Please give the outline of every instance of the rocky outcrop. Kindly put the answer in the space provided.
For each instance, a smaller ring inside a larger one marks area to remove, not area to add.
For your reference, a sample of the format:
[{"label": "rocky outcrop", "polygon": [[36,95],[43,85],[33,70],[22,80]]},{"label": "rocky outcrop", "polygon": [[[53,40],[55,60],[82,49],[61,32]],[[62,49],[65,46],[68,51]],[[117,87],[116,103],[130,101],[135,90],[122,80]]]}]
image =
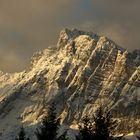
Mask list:
[{"label": "rocky outcrop", "polygon": [[6,128],[11,125],[13,132],[21,122],[29,129],[30,129],[38,123],[43,114],[44,104],[48,104],[54,100],[57,104],[57,108],[58,116],[61,116],[65,124],[70,124],[74,121],[79,121],[85,114],[92,115],[96,109],[100,104],[112,110],[113,114],[119,117],[125,116],[130,117],[140,116],[139,106],[140,108],[140,51],[137,50],[130,52],[120,47],[112,41],[105,37],[96,35],[94,33],[75,30],[64,29],[60,34],[56,49],[49,48],[41,52],[36,53],[32,58],[30,69],[18,74],[12,74],[8,76],[0,73],[0,111],[2,112],[0,116],[1,131],[5,130],[2,135],[4,139],[11,134]]}]

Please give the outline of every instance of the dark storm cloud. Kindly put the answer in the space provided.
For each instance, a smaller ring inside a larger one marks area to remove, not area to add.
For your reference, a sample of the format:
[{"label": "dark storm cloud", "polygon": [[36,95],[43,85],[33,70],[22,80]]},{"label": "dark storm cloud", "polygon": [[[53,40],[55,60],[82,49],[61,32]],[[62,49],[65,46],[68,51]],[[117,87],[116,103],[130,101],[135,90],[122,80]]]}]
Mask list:
[{"label": "dark storm cloud", "polygon": [[7,71],[18,71],[24,69],[28,62],[33,52],[46,48],[48,45],[56,43],[59,32],[62,28],[68,27],[73,28],[78,28],[86,30],[90,30],[107,36],[115,41],[120,45],[131,50],[140,47],[140,20],[139,16],[140,10],[140,0],[58,0],[60,1],[52,0],[0,0],[0,70]]}]

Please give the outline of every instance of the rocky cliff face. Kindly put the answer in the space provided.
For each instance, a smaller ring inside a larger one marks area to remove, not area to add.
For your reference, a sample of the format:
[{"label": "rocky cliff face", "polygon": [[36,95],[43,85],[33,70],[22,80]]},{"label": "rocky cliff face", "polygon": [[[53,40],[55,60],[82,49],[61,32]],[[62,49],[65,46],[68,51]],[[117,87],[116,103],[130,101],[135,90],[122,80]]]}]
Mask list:
[{"label": "rocky cliff face", "polygon": [[[49,48],[41,52],[37,52],[32,58],[30,69],[20,73],[14,74],[4,74],[0,71],[0,125],[1,139],[3,140],[12,138],[17,132],[15,131],[22,122],[27,128],[27,130],[34,129],[34,126],[39,122],[44,110],[44,104],[48,104],[54,100],[57,104],[57,108],[58,116],[62,117],[65,124],[72,124],[72,122],[79,121],[81,117],[87,114],[90,116],[100,104],[112,110],[114,116],[121,117],[136,117],[140,116],[140,51],[137,50],[130,52],[120,47],[112,41],[105,37],[94,34],[90,32],[86,32],[75,30],[70,30],[66,29],[61,32],[57,45],[55,49]],[[33,135],[30,132],[29,135]]]}]

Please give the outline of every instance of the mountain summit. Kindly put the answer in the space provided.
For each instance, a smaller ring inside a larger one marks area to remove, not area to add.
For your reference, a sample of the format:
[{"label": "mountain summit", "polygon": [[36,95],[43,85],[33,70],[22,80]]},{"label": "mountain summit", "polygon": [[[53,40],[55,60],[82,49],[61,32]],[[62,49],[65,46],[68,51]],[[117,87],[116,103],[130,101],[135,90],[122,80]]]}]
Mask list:
[{"label": "mountain summit", "polygon": [[[41,52],[35,53],[31,60],[30,68],[20,73],[10,74],[5,74],[1,72],[0,73],[0,140],[10,140],[14,138],[17,133],[17,129],[22,124],[26,127],[27,131],[35,128],[43,115],[44,109],[44,105],[48,105],[54,100],[57,104],[57,115],[62,117],[64,123],[71,126],[74,122],[78,122],[84,115],[92,115],[101,103],[106,108],[110,109],[115,117],[122,118],[131,118],[129,117],[138,118],[140,114],[140,50],[136,50],[132,52],[128,52],[126,49],[122,48],[106,37],[97,35],[91,32],[85,32],[74,29],[72,30],[66,29],[61,31],[58,42],[55,48],[50,47]],[[32,133],[28,133],[29,136],[32,136]]]}]

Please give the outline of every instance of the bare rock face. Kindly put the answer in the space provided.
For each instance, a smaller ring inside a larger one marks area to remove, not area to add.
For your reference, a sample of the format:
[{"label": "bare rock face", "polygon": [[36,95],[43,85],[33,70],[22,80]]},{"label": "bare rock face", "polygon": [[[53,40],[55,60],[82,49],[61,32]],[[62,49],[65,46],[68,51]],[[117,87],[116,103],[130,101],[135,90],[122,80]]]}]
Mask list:
[{"label": "bare rock face", "polygon": [[[1,135],[0,139],[4,140],[8,138],[9,140],[13,138],[17,132],[15,131],[22,122],[28,130],[34,129],[42,117],[44,109],[44,104],[48,104],[54,100],[57,104],[57,108],[58,116],[62,117],[64,123],[69,125],[75,121],[79,121],[85,114],[92,115],[98,106],[101,104],[113,111],[114,116],[121,117],[136,117],[140,116],[140,51],[136,50],[131,53],[115,44],[114,42],[105,37],[96,35],[94,33],[75,30],[64,29],[60,34],[56,49],[49,48],[41,52],[36,53],[32,58],[31,66],[30,69],[20,73],[14,74],[6,74],[0,73],[0,129]],[[32,136],[32,132],[27,135]]]}]

